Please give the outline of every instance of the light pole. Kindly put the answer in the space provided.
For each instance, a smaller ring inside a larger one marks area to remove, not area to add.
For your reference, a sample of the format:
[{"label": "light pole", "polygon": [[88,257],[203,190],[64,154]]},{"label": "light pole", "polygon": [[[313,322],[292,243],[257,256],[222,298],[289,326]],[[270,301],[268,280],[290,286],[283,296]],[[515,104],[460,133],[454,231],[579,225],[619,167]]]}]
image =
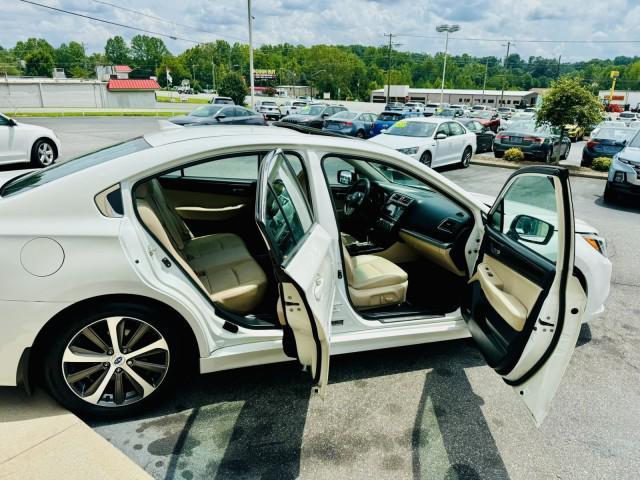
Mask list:
[{"label": "light pole", "polygon": [[456,24],[453,25],[444,24],[436,26],[436,31],[440,33],[446,32],[446,36],[444,57],[443,70],[441,88],[440,101],[441,106],[443,102],[444,88],[446,72],[447,59],[448,47],[448,42],[449,34],[460,30],[460,26]]},{"label": "light pole", "polygon": [[252,1],[248,0],[247,4],[248,10],[248,18],[249,40],[249,69],[250,81],[251,109],[254,105],[254,95],[255,89],[254,74],[253,51],[253,40],[252,25],[253,19],[251,11]]},{"label": "light pole", "polygon": [[504,94],[506,79],[510,49],[514,44],[510,41],[509,40],[505,46],[505,44],[501,45],[507,47],[505,59],[503,65],[503,77],[501,94],[500,99],[500,104],[499,106],[504,104]]}]

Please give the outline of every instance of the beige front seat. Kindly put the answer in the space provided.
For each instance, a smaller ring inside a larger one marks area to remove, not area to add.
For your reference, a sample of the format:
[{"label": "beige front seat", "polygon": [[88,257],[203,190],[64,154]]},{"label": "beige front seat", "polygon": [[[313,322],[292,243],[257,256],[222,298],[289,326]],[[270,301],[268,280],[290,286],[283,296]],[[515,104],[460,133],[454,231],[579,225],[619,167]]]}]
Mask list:
[{"label": "beige front seat", "polygon": [[347,279],[351,301],[356,307],[368,308],[402,304],[406,299],[406,294],[408,286],[408,276],[405,271],[385,258],[373,255],[362,255],[351,257],[343,245],[343,250]]}]

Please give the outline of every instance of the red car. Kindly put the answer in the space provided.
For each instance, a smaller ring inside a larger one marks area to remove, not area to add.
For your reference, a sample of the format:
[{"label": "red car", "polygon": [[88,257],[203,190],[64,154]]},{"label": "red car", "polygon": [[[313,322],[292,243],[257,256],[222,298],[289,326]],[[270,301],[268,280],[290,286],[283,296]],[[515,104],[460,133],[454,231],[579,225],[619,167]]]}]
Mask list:
[{"label": "red car", "polygon": [[475,110],[470,113],[469,117],[475,119],[484,126],[488,128],[494,132],[497,132],[498,128],[500,125],[500,118],[497,112],[489,110]]}]

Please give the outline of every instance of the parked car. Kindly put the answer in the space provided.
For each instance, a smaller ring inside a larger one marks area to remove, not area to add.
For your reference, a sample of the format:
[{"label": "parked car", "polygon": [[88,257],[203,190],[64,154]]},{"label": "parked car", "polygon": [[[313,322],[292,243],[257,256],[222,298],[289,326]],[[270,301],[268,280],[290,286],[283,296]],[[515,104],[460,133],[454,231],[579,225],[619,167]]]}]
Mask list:
[{"label": "parked car", "polygon": [[223,104],[217,105],[204,105],[197,108],[188,114],[169,118],[168,120],[174,124],[186,126],[205,125],[239,124],[258,125],[266,125],[263,115],[243,107]]},{"label": "parked car", "polygon": [[494,132],[496,132],[500,126],[501,122],[499,115],[495,111],[487,110],[477,110],[469,113],[469,118],[472,118],[476,120],[484,126],[490,129]]},{"label": "parked car", "polygon": [[61,145],[59,140],[53,131],[47,128],[35,125],[19,122],[0,113],[0,165],[5,164],[30,162],[33,167],[46,167],[53,164],[60,155]]},{"label": "parked car", "polygon": [[404,106],[403,110],[405,110],[411,112],[424,112],[425,108],[425,104],[421,102],[408,102],[404,104]]},{"label": "parked car", "polygon": [[388,111],[403,111],[405,108],[404,104],[400,102],[390,102],[385,105],[385,110]]},{"label": "parked car", "polygon": [[508,120],[512,115],[516,113],[515,109],[511,107],[497,107],[497,112],[500,117],[500,118]]},{"label": "parked car", "polygon": [[471,110],[476,111],[488,110],[490,108],[486,105],[481,105],[481,104],[479,105],[473,105],[471,109]]},{"label": "parked car", "polygon": [[495,137],[493,147],[494,154],[496,158],[502,158],[506,150],[516,147],[520,149],[524,154],[526,158],[531,158],[544,161],[549,163],[559,154],[561,159],[567,159],[571,146],[571,142],[567,136],[562,135],[555,129],[546,125],[538,126],[533,122],[525,122],[514,122],[510,124],[508,129],[499,132]]},{"label": "parked car", "polygon": [[531,122],[535,122],[537,115],[535,112],[529,112],[521,111],[523,112],[518,112],[512,115],[510,119],[501,122],[497,130],[502,130],[509,129],[511,124],[514,123],[525,122],[529,123]]},{"label": "parked car", "polygon": [[629,123],[638,121],[638,114],[634,112],[626,111],[622,111],[618,116],[618,121],[623,121],[627,123],[628,124]]},{"label": "parked car", "polygon": [[430,102],[432,103],[427,103],[424,110],[424,115],[427,116],[435,115],[441,107],[439,103]]},{"label": "parked car", "polygon": [[[627,122],[606,120],[596,125],[591,132],[591,136],[596,136],[601,128],[627,128]],[[637,125],[640,126],[640,122],[633,122],[633,125]]]},{"label": "parked car", "polygon": [[322,129],[325,120],[338,112],[347,111],[345,107],[341,106],[321,104],[311,104],[301,110],[297,113],[285,117],[281,120],[285,122],[303,125],[319,129]]},{"label": "parked car", "polygon": [[[575,230],[567,170],[553,166],[515,171],[491,208],[443,176],[399,153],[368,141],[305,134],[278,127],[227,126],[167,130],[153,133],[35,172],[0,173],[0,293],[0,386],[41,384],[67,409],[86,416],[110,418],[141,414],[163,395],[178,395],[193,370],[205,373],[295,359],[308,371],[319,394],[327,392],[330,355],[472,337],[490,367],[512,387],[539,424],[545,416],[572,353],[582,323],[600,313],[609,290],[611,262]],[[400,245],[405,261],[373,254]]]},{"label": "parked car", "polygon": [[451,109],[458,110],[462,112],[462,116],[467,115],[471,110],[467,105],[461,104],[453,104],[448,107]]},{"label": "parked car", "polygon": [[585,133],[585,129],[579,125],[573,124],[569,124],[564,127],[568,137],[572,142],[576,142],[583,139]]},{"label": "parked car", "polygon": [[284,116],[295,114],[301,110],[307,107],[309,102],[300,100],[296,100],[290,101],[285,102],[285,104],[280,107],[283,115]]},{"label": "parked car", "polygon": [[209,100],[209,103],[219,105],[217,104],[235,105],[235,102],[229,97],[216,96]]},{"label": "parked car", "polygon": [[283,115],[278,104],[274,101],[265,100],[261,102],[259,107],[258,112],[262,114],[266,120],[279,120]]},{"label": "parked car", "polygon": [[447,108],[443,108],[438,111],[435,115],[437,116],[446,117],[452,118],[461,117],[464,115],[463,111],[459,109]]},{"label": "parked car", "polygon": [[430,167],[438,167],[458,163],[464,168],[468,167],[473,153],[476,149],[476,135],[468,131],[462,124],[447,117],[433,116],[431,117],[418,117],[398,121],[380,135],[369,140],[375,143],[387,146],[407,155]]},{"label": "parked car", "polygon": [[592,135],[583,148],[581,163],[582,166],[591,167],[594,158],[603,157],[611,158],[620,151],[625,148],[626,144],[636,135],[637,130],[628,128],[611,128],[605,127],[599,129],[595,135]]},{"label": "parked car", "polygon": [[640,136],[636,130],[636,133],[626,144],[623,149],[614,155],[609,171],[603,197],[606,202],[613,202],[622,197],[626,197],[635,198],[636,202],[640,197]]},{"label": "parked car", "polygon": [[357,112],[343,111],[335,114],[324,121],[323,130],[344,134],[361,138],[368,138],[376,118],[376,114],[365,112]]},{"label": "parked car", "polygon": [[373,137],[379,134],[384,130],[389,128],[396,122],[403,119],[421,116],[420,112],[410,112],[402,111],[404,112],[392,111],[384,111],[379,114],[372,127],[369,136]]},{"label": "parked car", "polygon": [[464,125],[467,130],[474,133],[476,136],[476,153],[487,152],[491,152],[493,147],[493,142],[496,134],[491,130],[483,125],[475,119],[469,118],[458,118],[457,121]]}]

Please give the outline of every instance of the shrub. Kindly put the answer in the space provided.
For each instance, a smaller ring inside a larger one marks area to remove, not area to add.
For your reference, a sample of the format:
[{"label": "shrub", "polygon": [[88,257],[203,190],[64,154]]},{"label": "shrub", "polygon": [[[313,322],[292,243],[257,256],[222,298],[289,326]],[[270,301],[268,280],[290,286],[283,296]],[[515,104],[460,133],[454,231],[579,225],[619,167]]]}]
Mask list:
[{"label": "shrub", "polygon": [[611,158],[605,157],[598,157],[593,160],[592,165],[592,169],[597,171],[601,171],[605,172],[609,170],[612,161]]},{"label": "shrub", "polygon": [[504,159],[507,161],[516,162],[520,162],[524,160],[524,155],[522,151],[518,148],[509,148],[511,149],[506,150],[504,154]]}]

